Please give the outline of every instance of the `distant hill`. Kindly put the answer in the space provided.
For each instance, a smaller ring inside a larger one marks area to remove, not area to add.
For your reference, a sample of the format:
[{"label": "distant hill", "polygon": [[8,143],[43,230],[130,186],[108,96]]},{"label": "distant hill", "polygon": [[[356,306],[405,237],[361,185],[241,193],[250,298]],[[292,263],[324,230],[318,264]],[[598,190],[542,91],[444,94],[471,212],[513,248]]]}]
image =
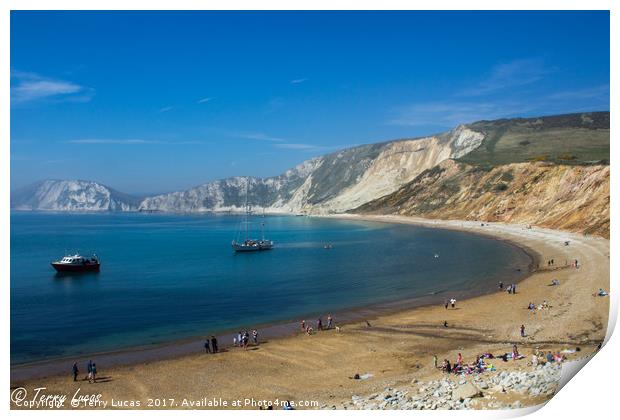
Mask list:
[{"label": "distant hill", "polygon": [[249,205],[270,212],[316,214],[354,212],[410,214],[436,218],[457,218],[535,223],[608,235],[609,221],[609,112],[593,112],[533,118],[520,118],[478,122],[459,126],[448,132],[421,138],[397,140],[358,146],[308,160],[278,176],[265,178],[235,177],[209,182],[187,190],[140,198],[121,193],[99,183],[88,181],[48,180],[11,192],[11,208],[21,210],[86,211],[211,212],[239,211],[243,209],[247,185]]},{"label": "distant hill", "polygon": [[481,121],[468,125],[471,130],[485,134],[484,140],[480,147],[458,160],[462,162],[488,166],[531,161],[548,161],[560,164],[575,164],[608,163],[610,150],[610,112],[585,113],[531,118],[504,119],[493,121]]},{"label": "distant hill", "polygon": [[11,192],[11,208],[17,210],[67,211],[136,211],[142,199],[122,193],[96,182],[77,180],[44,180]]}]

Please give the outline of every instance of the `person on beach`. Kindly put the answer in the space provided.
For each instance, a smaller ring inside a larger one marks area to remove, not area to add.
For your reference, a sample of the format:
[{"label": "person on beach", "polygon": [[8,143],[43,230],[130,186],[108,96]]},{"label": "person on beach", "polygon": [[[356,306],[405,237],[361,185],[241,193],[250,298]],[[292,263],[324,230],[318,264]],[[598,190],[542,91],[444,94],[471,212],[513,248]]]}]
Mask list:
[{"label": "person on beach", "polygon": [[209,338],[207,338],[204,343],[205,353],[208,354],[210,353],[210,351]]},{"label": "person on beach", "polygon": [[438,366],[438,359],[436,354],[434,354],[433,357],[433,362],[434,368],[437,368]]},{"label": "person on beach", "polygon": [[502,281],[500,281],[499,284],[499,290],[503,290],[504,285]]},{"label": "person on beach", "polygon": [[516,290],[516,284],[512,284],[512,294],[516,294],[517,293]]},{"label": "person on beach", "polygon": [[239,348],[240,347],[242,346],[242,334],[240,330],[237,335],[237,340]]},{"label": "person on beach", "polygon": [[77,381],[77,377],[79,373],[78,365],[77,362],[74,362],[72,369],[73,376],[73,380],[74,382]]},{"label": "person on beach", "polygon": [[218,345],[216,337],[213,335],[211,335],[211,340],[210,338],[211,344],[211,348],[213,353],[217,353],[218,351]]},{"label": "person on beach", "polygon": [[448,309],[449,303],[449,299],[448,301],[446,298],[445,303],[444,305],[446,310]]},{"label": "person on beach", "polygon": [[518,349],[516,344],[513,345],[512,357],[513,361],[518,359],[519,358],[519,354]]},{"label": "person on beach", "polygon": [[96,383],[96,379],[97,369],[96,365],[93,361],[92,366],[92,372],[91,370],[92,376],[92,382],[95,383]]},{"label": "person on beach", "polygon": [[323,329],[322,319],[319,317],[317,321],[317,331],[322,331]]},{"label": "person on beach", "polygon": [[444,320],[443,326],[445,327],[443,328],[447,328],[448,327],[448,323],[447,320]]},{"label": "person on beach", "polygon": [[305,319],[304,321],[303,319],[300,323],[302,332],[305,331],[306,331]]},{"label": "person on beach", "polygon": [[555,360],[553,354],[549,351],[546,356],[547,363],[553,363]]},{"label": "person on beach", "polygon": [[462,365],[463,363],[463,358],[461,353],[458,353],[457,358],[457,365]]},{"label": "person on beach", "polygon": [[244,351],[245,349],[246,351],[249,343],[249,335],[247,331],[244,331],[242,335],[242,339]]},{"label": "person on beach", "polygon": [[252,332],[252,337],[253,343],[254,345],[258,345],[258,333],[256,329],[255,328]]},{"label": "person on beach", "polygon": [[332,314],[328,314],[327,323],[327,329],[329,330],[333,328],[333,319],[331,315]]},{"label": "person on beach", "polygon": [[450,300],[451,308],[453,309],[455,308],[456,300],[455,298],[451,298]]},{"label": "person on beach", "polygon": [[512,286],[510,285],[508,285],[506,289],[507,293],[510,294],[512,293]]},{"label": "person on beach", "polygon": [[520,328],[520,333],[521,337],[525,337],[526,336],[525,333],[525,326],[522,324]]},{"label": "person on beach", "polygon": [[92,380],[92,369],[93,363],[90,359],[87,365],[87,378],[89,382]]}]

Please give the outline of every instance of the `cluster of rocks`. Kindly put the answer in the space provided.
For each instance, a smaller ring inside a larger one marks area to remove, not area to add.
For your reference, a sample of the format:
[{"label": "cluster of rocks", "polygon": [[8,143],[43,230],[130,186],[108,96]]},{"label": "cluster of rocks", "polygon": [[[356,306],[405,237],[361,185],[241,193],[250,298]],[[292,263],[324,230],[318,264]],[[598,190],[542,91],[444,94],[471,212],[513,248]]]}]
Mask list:
[{"label": "cluster of rocks", "polygon": [[399,389],[388,387],[382,392],[365,397],[354,395],[350,401],[345,402],[340,406],[332,406],[331,408],[372,410],[373,409],[452,409],[485,408],[494,409],[517,408],[522,407],[523,403],[518,399],[520,394],[526,399],[543,396],[550,397],[555,393],[560,377],[561,366],[555,363],[537,367],[532,370],[522,371],[507,371],[488,373],[466,377],[459,377],[447,376],[441,379],[424,382],[413,380],[410,387]]}]

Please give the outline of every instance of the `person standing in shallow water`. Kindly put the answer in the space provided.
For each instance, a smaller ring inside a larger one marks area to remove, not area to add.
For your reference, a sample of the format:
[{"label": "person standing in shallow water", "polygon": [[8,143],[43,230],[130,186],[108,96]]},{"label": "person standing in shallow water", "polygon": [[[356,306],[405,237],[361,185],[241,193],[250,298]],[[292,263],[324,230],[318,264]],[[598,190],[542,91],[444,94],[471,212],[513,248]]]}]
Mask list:
[{"label": "person standing in shallow water", "polygon": [[74,362],[72,369],[73,376],[73,380],[74,382],[77,381],[77,377],[79,373],[79,371],[78,367],[77,362]]},{"label": "person standing in shallow water", "polygon": [[92,376],[92,382],[95,383],[96,383],[96,378],[97,370],[96,365],[93,361],[92,366],[92,372],[91,370]]}]

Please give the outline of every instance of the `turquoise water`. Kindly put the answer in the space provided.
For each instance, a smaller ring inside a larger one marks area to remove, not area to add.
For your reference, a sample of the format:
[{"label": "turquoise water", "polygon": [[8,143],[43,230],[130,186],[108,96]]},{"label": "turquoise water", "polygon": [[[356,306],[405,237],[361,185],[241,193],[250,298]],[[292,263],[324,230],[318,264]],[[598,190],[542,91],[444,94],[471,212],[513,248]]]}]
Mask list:
[{"label": "turquoise water", "polygon": [[[439,296],[481,293],[494,289],[500,279],[511,282],[526,270],[531,259],[519,249],[506,243],[466,233],[401,225],[302,217],[266,217],[268,237],[276,242],[276,250],[236,255],[229,246],[239,227],[239,217],[218,215],[106,214],[55,214],[16,212],[11,214],[11,364],[110,350],[186,338],[229,329],[298,319],[331,312],[336,316],[345,309],[429,295],[440,291]],[[63,257],[65,250],[99,254],[102,262],[101,273],[59,277],[48,263],[52,260]],[[333,243],[333,249],[323,249],[324,243]]]}]

